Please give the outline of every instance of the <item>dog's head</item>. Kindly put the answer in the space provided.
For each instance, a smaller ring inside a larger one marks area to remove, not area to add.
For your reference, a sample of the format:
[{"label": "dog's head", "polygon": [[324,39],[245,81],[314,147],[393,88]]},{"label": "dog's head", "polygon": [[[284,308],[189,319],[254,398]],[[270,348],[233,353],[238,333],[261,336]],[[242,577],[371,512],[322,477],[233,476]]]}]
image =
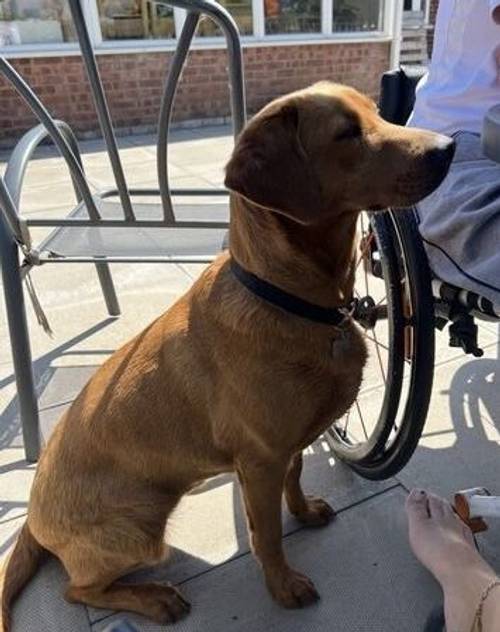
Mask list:
[{"label": "dog's head", "polygon": [[258,206],[284,214],[301,223],[315,223],[342,212],[411,205],[428,195],[440,184],[446,174],[454,152],[454,143],[450,138],[433,132],[392,125],[381,118],[374,103],[355,89],[323,81],[311,87],[273,101],[252,119],[240,136],[226,170],[225,186]]}]

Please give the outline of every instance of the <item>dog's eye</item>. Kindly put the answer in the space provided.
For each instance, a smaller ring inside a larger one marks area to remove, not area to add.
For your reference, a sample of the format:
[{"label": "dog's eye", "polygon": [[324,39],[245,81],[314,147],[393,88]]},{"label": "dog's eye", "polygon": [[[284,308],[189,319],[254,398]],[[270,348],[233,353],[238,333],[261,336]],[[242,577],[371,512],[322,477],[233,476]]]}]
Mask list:
[{"label": "dog's eye", "polygon": [[341,130],[335,137],[335,141],[339,141],[343,140],[354,139],[361,136],[362,131],[360,125],[353,124]]}]

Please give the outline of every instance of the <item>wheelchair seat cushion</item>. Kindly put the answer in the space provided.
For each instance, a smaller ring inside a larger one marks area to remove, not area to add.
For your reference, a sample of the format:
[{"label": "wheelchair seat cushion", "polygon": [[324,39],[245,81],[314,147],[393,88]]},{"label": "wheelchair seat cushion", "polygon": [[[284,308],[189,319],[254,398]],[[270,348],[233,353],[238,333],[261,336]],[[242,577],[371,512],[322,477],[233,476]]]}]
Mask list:
[{"label": "wheelchair seat cushion", "polygon": [[487,159],[481,151],[480,136],[470,133],[460,132],[454,136],[458,146],[448,174],[440,187],[418,205],[417,209],[420,221],[419,229],[425,244],[431,268],[437,277],[454,285],[475,292],[500,306],[500,164]]}]

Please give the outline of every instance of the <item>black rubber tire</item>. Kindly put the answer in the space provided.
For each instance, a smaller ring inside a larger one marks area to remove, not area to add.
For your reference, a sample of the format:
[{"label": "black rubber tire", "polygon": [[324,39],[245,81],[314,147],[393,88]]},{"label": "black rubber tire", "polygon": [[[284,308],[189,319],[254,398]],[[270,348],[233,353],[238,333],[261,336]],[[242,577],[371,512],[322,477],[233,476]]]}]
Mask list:
[{"label": "black rubber tire", "polygon": [[[431,275],[413,209],[396,209],[371,216],[371,224],[376,236],[381,255],[387,262],[384,273],[388,295],[389,341],[389,365],[383,403],[378,421],[369,441],[352,447],[342,440],[332,427],[328,432],[328,438],[336,455],[364,478],[378,480],[386,479],[398,473],[408,462],[417,446],[425,423],[431,396],[433,379],[435,335],[434,324],[434,303],[431,284]],[[399,282],[402,265],[408,282],[412,311],[411,325],[413,338],[413,356],[410,366],[409,384],[402,414],[398,422],[398,432],[387,446],[387,441],[395,423],[402,394],[402,380],[404,369],[404,328],[406,324],[403,314],[403,298]]]},{"label": "black rubber tire", "polygon": [[370,227],[375,236],[377,250],[380,256],[381,269],[386,288],[390,347],[388,357],[387,380],[378,420],[372,433],[367,442],[352,444],[347,439],[342,439],[333,426],[329,432],[336,454],[345,461],[353,465],[366,463],[370,464],[383,450],[396,418],[402,389],[404,357],[404,322],[403,305],[401,300],[400,281],[396,243],[396,236],[389,213],[370,214]]}]

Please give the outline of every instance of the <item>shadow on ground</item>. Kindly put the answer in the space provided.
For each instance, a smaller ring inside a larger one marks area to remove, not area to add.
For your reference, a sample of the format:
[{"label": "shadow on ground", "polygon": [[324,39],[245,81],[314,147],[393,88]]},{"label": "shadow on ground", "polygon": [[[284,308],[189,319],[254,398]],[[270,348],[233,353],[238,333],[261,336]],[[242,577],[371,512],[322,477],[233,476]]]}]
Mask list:
[{"label": "shadow on ground", "polygon": [[[50,383],[56,370],[53,363],[66,356],[73,356],[81,354],[88,355],[102,355],[106,356],[114,351],[110,349],[85,350],[83,353],[73,349],[76,345],[117,321],[111,317],[103,320],[86,330],[33,361],[33,372],[41,413],[44,409],[44,391]],[[0,418],[0,449],[11,447],[20,447],[22,443],[20,432],[18,399],[16,395],[5,408]],[[58,403],[71,402],[78,391],[74,392],[75,388],[80,389],[84,384],[77,384],[71,389],[73,393],[61,393]],[[0,380],[0,391],[16,381],[13,373]]]}]

